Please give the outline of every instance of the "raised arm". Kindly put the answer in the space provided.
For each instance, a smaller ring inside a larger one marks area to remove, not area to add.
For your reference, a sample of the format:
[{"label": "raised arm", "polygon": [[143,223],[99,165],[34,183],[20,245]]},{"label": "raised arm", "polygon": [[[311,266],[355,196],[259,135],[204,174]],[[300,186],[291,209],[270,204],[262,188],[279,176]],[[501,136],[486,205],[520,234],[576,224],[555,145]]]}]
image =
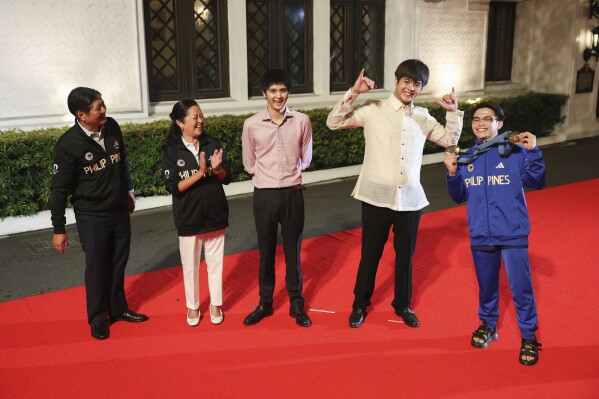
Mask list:
[{"label": "raised arm", "polygon": [[458,102],[454,87],[452,87],[452,91],[449,93],[444,95],[440,101],[435,101],[438,105],[447,111],[446,116],[446,123],[444,127],[440,124],[431,116],[428,117],[427,126],[423,129],[427,132],[427,139],[435,143],[444,148],[446,148],[452,145],[457,145],[462,131],[464,112],[458,109]]},{"label": "raised arm", "polygon": [[535,190],[543,188],[545,185],[545,165],[542,157],[542,153],[536,143],[536,136],[529,132],[519,133],[520,145],[525,148],[526,154],[520,167],[521,178],[524,185]]},{"label": "raised arm", "polygon": [[364,75],[365,70],[363,67],[359,75],[352,88],[352,95],[357,96],[358,94],[365,93],[375,88],[375,82]]},{"label": "raised arm", "polygon": [[458,102],[454,87],[452,87],[452,89],[451,93],[449,93],[443,96],[441,100],[437,100],[436,103],[448,112],[454,112],[458,111]]},{"label": "raised arm", "polygon": [[364,68],[363,68],[351,89],[346,92],[341,100],[337,102],[329,114],[326,123],[330,130],[347,129],[357,127],[363,127],[364,122],[359,113],[354,112],[353,102],[357,98],[359,94],[368,92],[376,87],[374,81],[364,76]]}]

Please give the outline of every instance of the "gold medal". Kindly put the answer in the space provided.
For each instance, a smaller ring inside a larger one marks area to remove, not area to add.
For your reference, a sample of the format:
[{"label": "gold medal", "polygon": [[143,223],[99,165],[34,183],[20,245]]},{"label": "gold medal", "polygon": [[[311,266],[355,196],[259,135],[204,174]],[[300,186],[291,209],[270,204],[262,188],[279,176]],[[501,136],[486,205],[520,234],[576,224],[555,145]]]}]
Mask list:
[{"label": "gold medal", "polygon": [[511,132],[509,133],[508,134],[507,139],[510,143],[517,144],[515,143],[520,143],[521,141],[519,137],[520,132]]},{"label": "gold medal", "polygon": [[459,155],[460,149],[457,145],[452,145],[447,148],[444,150],[445,155],[453,155],[451,154]]}]

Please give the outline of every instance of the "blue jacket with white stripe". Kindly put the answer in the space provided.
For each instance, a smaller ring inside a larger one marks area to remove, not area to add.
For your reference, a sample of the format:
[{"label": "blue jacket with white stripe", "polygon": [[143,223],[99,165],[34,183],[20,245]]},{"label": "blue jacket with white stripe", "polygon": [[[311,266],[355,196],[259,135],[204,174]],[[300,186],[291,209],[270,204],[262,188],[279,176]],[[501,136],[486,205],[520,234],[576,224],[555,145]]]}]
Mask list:
[{"label": "blue jacket with white stripe", "polygon": [[[472,246],[516,246],[527,245],[530,231],[530,224],[524,192],[524,186],[534,189],[542,189],[545,184],[545,165],[542,159],[542,153],[537,147],[529,151],[518,145],[512,145],[508,156],[501,156],[497,145],[480,155],[470,164],[459,164],[456,176],[447,175],[447,185],[450,196],[457,203],[467,202],[468,224]],[[483,143],[477,141],[474,146],[466,151],[462,156],[469,157],[473,154],[475,147]]]}]

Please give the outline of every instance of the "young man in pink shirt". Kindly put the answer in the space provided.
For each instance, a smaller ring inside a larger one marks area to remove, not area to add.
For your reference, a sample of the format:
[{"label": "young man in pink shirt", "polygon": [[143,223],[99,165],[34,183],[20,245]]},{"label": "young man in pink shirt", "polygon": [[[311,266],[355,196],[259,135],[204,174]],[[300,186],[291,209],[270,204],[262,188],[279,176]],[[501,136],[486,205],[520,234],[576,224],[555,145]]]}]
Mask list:
[{"label": "young man in pink shirt", "polygon": [[294,318],[299,326],[307,327],[311,326],[311,320],[304,310],[303,286],[300,260],[300,255],[304,222],[304,208],[302,179],[301,172],[310,165],[312,154],[312,128],[308,115],[289,109],[286,105],[291,87],[291,78],[286,71],[279,69],[272,69],[265,72],[260,79],[260,88],[267,104],[263,111],[245,120],[242,135],[243,164],[245,169],[250,175],[254,186],[253,207],[260,256],[259,275],[259,288],[260,302],[256,309],[244,319],[244,324],[250,326],[258,323],[264,318],[273,314],[273,297],[275,281],[275,256],[277,241],[278,226],[280,223],[286,267],[286,286],[290,299],[290,316]]}]

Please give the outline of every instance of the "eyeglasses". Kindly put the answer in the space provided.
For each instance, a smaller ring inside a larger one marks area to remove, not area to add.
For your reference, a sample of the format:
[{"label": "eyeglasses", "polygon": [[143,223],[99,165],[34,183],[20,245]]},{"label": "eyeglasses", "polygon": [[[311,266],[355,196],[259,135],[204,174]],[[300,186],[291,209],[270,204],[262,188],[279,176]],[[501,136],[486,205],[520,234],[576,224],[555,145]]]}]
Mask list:
[{"label": "eyeglasses", "polygon": [[477,117],[473,117],[472,119],[472,123],[478,123],[483,122],[486,124],[490,124],[494,121],[498,119],[497,118],[489,117],[490,116],[486,116],[482,118]]}]

